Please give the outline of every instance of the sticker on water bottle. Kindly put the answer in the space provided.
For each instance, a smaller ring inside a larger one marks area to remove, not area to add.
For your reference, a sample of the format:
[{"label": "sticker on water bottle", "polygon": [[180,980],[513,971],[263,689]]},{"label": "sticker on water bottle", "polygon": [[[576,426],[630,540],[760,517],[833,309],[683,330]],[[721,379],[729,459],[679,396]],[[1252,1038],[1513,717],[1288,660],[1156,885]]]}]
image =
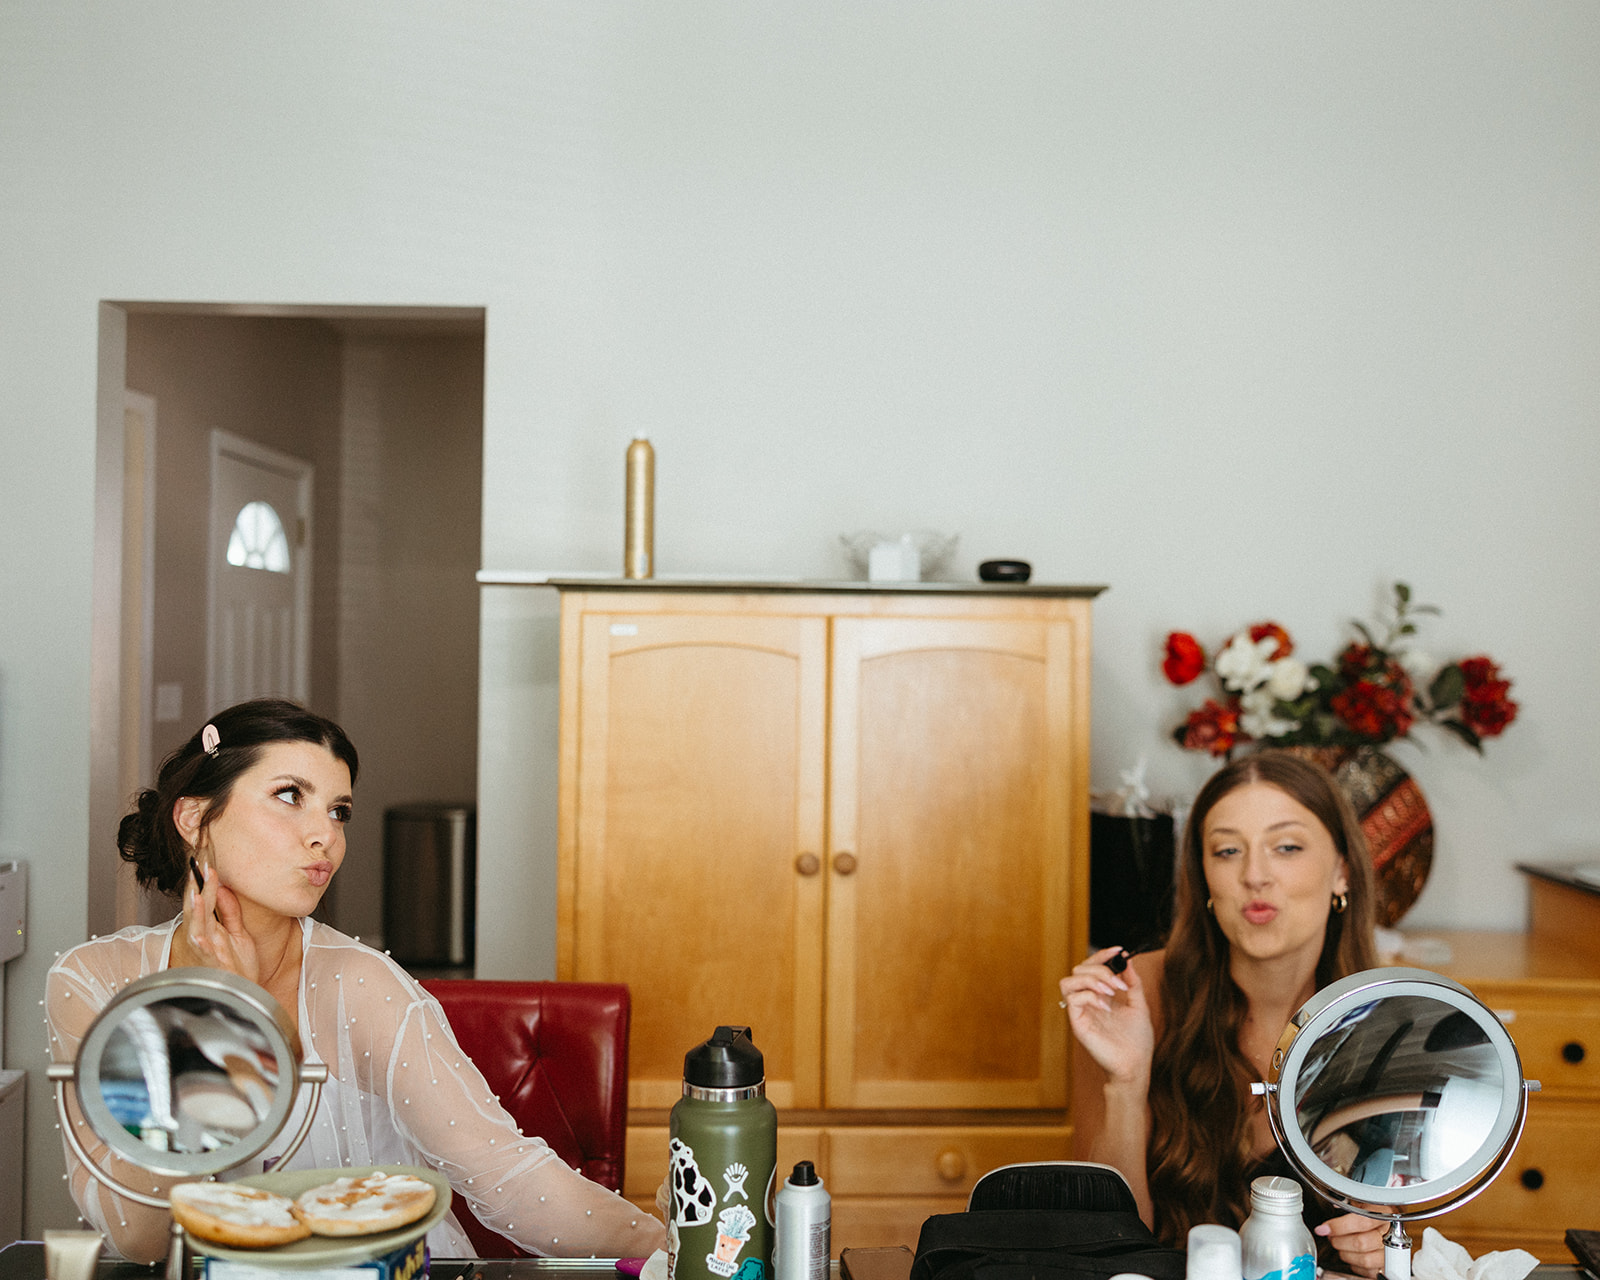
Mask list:
[{"label": "sticker on water bottle", "polygon": [[692,1149],[678,1138],[672,1138],[670,1144],[670,1166],[674,1206],[674,1215],[677,1225],[693,1227],[709,1222],[718,1200],[716,1190],[700,1171]]},{"label": "sticker on water bottle", "polygon": [[[738,1255],[749,1240],[751,1229],[756,1223],[755,1213],[745,1205],[741,1204],[722,1211],[718,1218],[714,1251],[706,1256],[707,1267],[714,1275],[731,1278],[739,1268]],[[751,1259],[760,1268],[759,1259]]]}]

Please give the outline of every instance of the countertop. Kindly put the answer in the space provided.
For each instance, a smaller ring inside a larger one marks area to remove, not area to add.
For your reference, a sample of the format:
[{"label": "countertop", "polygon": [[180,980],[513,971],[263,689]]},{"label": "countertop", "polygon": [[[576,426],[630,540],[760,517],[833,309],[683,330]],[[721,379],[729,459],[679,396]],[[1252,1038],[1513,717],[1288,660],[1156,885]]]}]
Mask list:
[{"label": "countertop", "polygon": [[[433,1259],[429,1261],[428,1280],[532,1280],[537,1276],[556,1277],[584,1272],[584,1280],[624,1280],[611,1260],[577,1259]],[[44,1247],[40,1242],[17,1241],[0,1249],[0,1280],[45,1280]],[[166,1262],[148,1265],[102,1258],[96,1265],[95,1280],[163,1280]],[[297,1273],[290,1268],[275,1273],[291,1280]],[[198,1277],[202,1272],[196,1267],[194,1274]]]},{"label": "countertop", "polygon": [[[1516,863],[1517,870],[1531,876],[1600,897],[1600,859],[1573,863]],[[1581,868],[1586,874],[1578,874]]]},{"label": "countertop", "polygon": [[475,574],[478,584],[488,586],[543,586],[564,590],[752,593],[756,592],[981,595],[1006,595],[1057,598],[1093,598],[1108,588],[1102,584],[1000,583],[943,581],[877,582],[857,580],[831,581],[782,578],[752,579],[733,577],[664,575],[648,579],[628,579],[604,574],[484,569]]},{"label": "countertop", "polygon": [[[587,1272],[585,1280],[600,1280],[621,1275],[609,1260],[529,1259],[510,1260],[460,1259],[430,1259],[429,1280],[535,1280],[542,1276],[557,1277]],[[0,1249],[0,1280],[45,1280],[43,1243],[19,1241]],[[145,1265],[101,1260],[97,1265],[95,1280],[158,1280],[164,1274],[164,1264]],[[1576,1264],[1539,1264],[1530,1275],[1530,1280],[1593,1280]],[[840,1266],[835,1258],[830,1267],[830,1276],[837,1280]],[[293,1280],[294,1272],[284,1271],[285,1280]]]}]

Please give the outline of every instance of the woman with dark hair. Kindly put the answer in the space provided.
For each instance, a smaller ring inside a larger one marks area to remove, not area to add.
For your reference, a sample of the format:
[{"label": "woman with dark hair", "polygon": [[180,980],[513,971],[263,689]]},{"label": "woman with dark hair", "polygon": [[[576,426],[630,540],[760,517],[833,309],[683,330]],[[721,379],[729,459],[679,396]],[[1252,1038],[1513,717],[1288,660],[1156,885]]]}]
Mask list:
[{"label": "woman with dark hair", "polygon": [[[1188,821],[1180,857],[1173,927],[1164,951],[1135,956],[1120,976],[1108,966],[1116,947],[1094,953],[1060,983],[1072,1030],[1087,1055],[1078,1054],[1073,1113],[1079,1152],[1121,1170],[1133,1188],[1145,1220],[1166,1244],[1181,1248],[1191,1225],[1216,1222],[1237,1228],[1249,1213],[1249,1183],[1261,1173],[1290,1173],[1278,1156],[1263,1106],[1249,1091],[1250,1082],[1266,1079],[1272,1051],[1293,1015],[1317,990],[1336,979],[1375,965],[1373,882],[1369,853],[1358,822],[1335,782],[1321,767],[1283,751],[1262,751],[1226,765],[1200,791]],[[1348,1214],[1328,1218],[1315,1229],[1338,1251],[1345,1269],[1372,1277],[1381,1268],[1383,1223]]]},{"label": "woman with dark hair", "polygon": [[[439,1005],[388,957],[310,918],[345,856],[344,826],[351,819],[358,755],[340,726],[287,700],[264,699],[229,707],[171,755],[119,827],[119,848],[143,885],[181,899],[183,913],[165,925],[131,927],[62,954],[48,974],[46,1000],[52,1058],[70,1062],[90,1024],[115,993],[134,979],[168,968],[200,966],[229,970],[266,988],[295,1024],[306,1061],[326,1063],[329,1073],[308,1139],[285,1168],[332,1168],[387,1164],[426,1165],[444,1174],[485,1224],[536,1255],[646,1256],[666,1242],[660,1222],[570,1169],[540,1138],[523,1136],[458,1045]],[[92,1178],[67,1147],[68,1180],[82,1215],[126,1257],[153,1260],[167,1254],[169,1216],[116,1196]],[[433,1256],[472,1257],[472,1245],[451,1215],[428,1235]],[[88,1139],[92,1159],[123,1180],[171,1185],[123,1165],[97,1140]],[[270,1169],[299,1126],[297,1110],[262,1163]]]}]

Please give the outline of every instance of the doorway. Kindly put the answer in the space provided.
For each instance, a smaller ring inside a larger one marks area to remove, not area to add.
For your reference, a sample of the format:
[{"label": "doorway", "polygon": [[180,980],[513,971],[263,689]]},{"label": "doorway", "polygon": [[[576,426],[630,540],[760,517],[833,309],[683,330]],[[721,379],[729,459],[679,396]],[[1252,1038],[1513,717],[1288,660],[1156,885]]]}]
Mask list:
[{"label": "doorway", "polygon": [[[149,786],[161,759],[195,732],[211,712],[254,692],[285,692],[344,725],[362,754],[355,820],[347,830],[348,855],[321,914],[344,932],[381,942],[382,816],[390,805],[433,802],[476,804],[477,790],[478,651],[484,316],[479,308],[349,308],[116,302],[102,304],[94,618],[96,631],[92,756],[89,933],[171,918],[176,904],[116,892],[119,861],[112,835],[136,785]],[[154,497],[151,568],[142,586],[127,573],[126,590],[148,592],[151,637],[147,670],[125,670],[113,641],[122,621],[125,470],[124,396],[131,388],[161,425],[149,463]],[[233,462],[253,463],[261,474],[229,496],[223,494]],[[247,604],[232,594],[229,577],[264,596],[273,588],[292,599]],[[213,483],[213,437],[223,474]]]}]

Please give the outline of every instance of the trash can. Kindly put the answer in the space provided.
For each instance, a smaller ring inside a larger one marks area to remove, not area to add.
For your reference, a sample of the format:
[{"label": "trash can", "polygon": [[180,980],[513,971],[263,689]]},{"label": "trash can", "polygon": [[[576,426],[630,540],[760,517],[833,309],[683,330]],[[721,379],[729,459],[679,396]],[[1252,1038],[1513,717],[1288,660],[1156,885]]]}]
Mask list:
[{"label": "trash can", "polygon": [[404,965],[450,968],[471,966],[475,959],[475,809],[465,804],[419,803],[388,807],[384,820],[383,920],[385,945],[395,960]]}]

